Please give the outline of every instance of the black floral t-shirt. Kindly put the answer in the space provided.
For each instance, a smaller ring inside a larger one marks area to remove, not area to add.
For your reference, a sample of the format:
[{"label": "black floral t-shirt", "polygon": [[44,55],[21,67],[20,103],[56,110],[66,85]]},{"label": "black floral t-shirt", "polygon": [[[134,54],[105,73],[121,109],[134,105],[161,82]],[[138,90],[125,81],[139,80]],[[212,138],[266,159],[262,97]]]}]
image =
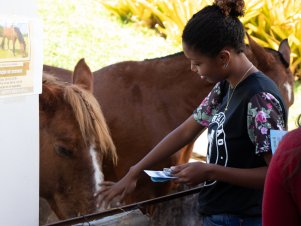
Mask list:
[{"label": "black floral t-shirt", "polygon": [[[195,120],[202,125],[208,127],[208,140],[207,163],[219,165],[232,168],[247,169],[262,167],[267,166],[262,154],[263,153],[271,152],[270,131],[272,129],[282,130],[286,128],[287,112],[278,88],[275,83],[261,72],[256,72],[247,77],[247,78],[237,85],[236,89],[231,89],[227,81],[222,81],[216,84],[210,93],[193,113]],[[228,183],[221,180],[222,181],[205,181],[204,185],[199,195],[199,203],[200,213],[207,215],[218,214],[232,214],[244,216],[260,216],[262,211],[262,198],[263,190],[243,187]]]},{"label": "black floral t-shirt", "polygon": [[[285,125],[283,117],[283,111],[281,106],[278,100],[270,93],[263,92],[255,95],[250,99],[248,106],[247,124],[248,128],[248,133],[251,140],[255,145],[256,147],[255,154],[271,151],[270,134],[270,129],[285,130]],[[221,84],[219,81],[205,99],[202,102],[198,108],[194,112],[194,119],[203,126],[208,127],[213,117],[218,111],[223,97],[221,97],[221,90],[220,86]]]}]

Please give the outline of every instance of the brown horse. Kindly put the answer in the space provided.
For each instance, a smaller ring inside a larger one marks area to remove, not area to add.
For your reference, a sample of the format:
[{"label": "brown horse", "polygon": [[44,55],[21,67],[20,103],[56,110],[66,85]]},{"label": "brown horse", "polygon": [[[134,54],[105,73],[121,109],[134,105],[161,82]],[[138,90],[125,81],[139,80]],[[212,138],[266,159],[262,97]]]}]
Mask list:
[{"label": "brown horse", "polygon": [[1,48],[4,49],[5,47],[5,39],[7,39],[7,47],[9,50],[9,46],[10,40],[11,40],[13,44],[13,53],[15,57],[15,48],[16,40],[19,40],[20,50],[23,58],[24,57],[26,56],[26,44],[23,36],[19,28],[14,26],[10,26],[12,27],[4,27],[2,31],[2,36],[3,38],[1,44]]},{"label": "brown horse", "polygon": [[40,106],[40,196],[47,200],[52,209],[60,219],[64,219],[77,216],[80,214],[86,214],[95,212],[97,208],[97,203],[93,196],[100,188],[99,183],[103,181],[102,160],[105,155],[116,162],[117,158],[115,147],[113,143],[106,123],[98,103],[92,94],[92,90],[93,78],[89,68],[84,65],[78,65],[83,68],[89,73],[82,73],[83,71],[77,69],[73,76],[73,84],[59,81],[48,75],[44,74],[43,79],[43,91],[39,98]]},{"label": "brown horse", "polygon": [[[131,166],[142,158],[167,134],[183,122],[192,112],[210,91],[213,86],[200,78],[190,70],[190,63],[182,52],[165,57],[141,61],[127,61],[108,66],[94,72],[94,94],[101,105],[105,117],[111,132],[114,143],[116,145],[119,161],[115,168],[109,159],[104,158],[103,165],[105,180],[116,181],[125,175]],[[249,45],[245,52],[249,59],[261,70],[275,81],[284,97],[286,103],[289,107],[293,102],[293,76],[289,68],[290,56],[290,49],[286,40],[281,43],[278,51],[262,48],[250,38]],[[138,182],[137,188],[133,194],[127,197],[126,203],[138,201],[164,194],[172,188],[172,184],[152,184],[147,176],[142,175]],[[188,161],[193,143],[157,165],[153,169],[159,169]],[[70,81],[71,71],[44,65],[44,70],[57,76],[66,81]],[[80,70],[79,66],[75,70]]]}]

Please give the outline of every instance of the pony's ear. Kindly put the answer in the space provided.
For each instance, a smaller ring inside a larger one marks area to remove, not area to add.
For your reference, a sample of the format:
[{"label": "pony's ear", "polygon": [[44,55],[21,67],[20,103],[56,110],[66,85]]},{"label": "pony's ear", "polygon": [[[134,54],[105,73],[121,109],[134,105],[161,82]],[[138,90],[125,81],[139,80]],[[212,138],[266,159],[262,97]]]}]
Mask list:
[{"label": "pony's ear", "polygon": [[267,70],[270,68],[273,61],[273,55],[268,53],[264,48],[256,43],[247,32],[246,34],[247,38],[248,38],[250,50],[251,50],[256,59],[258,64],[257,67],[264,69],[262,70]]},{"label": "pony's ear", "polygon": [[285,40],[282,40],[280,44],[279,48],[278,52],[279,51],[282,57],[285,62],[286,66],[289,67],[290,63],[290,55],[291,51],[290,47],[288,43],[288,39],[283,39]]},{"label": "pony's ear", "polygon": [[75,67],[73,74],[73,84],[79,85],[80,86],[86,90],[93,92],[93,75],[89,67],[86,63],[84,59],[81,59],[77,64]]}]

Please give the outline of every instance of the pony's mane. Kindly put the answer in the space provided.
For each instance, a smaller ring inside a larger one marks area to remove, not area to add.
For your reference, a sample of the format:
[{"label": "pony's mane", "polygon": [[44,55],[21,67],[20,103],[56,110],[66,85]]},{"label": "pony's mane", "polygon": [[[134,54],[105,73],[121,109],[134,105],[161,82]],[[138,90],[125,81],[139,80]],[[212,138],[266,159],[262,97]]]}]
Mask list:
[{"label": "pony's mane", "polygon": [[43,85],[47,85],[56,86],[63,90],[63,96],[65,101],[71,106],[74,113],[75,118],[77,121],[83,138],[86,144],[90,144],[95,142],[96,148],[101,150],[105,154],[110,154],[115,164],[117,162],[117,158],[116,149],[111,137],[109,130],[102,112],[100,106],[94,96],[89,92],[80,87],[80,86],[60,81],[48,74],[44,72],[43,81]]}]

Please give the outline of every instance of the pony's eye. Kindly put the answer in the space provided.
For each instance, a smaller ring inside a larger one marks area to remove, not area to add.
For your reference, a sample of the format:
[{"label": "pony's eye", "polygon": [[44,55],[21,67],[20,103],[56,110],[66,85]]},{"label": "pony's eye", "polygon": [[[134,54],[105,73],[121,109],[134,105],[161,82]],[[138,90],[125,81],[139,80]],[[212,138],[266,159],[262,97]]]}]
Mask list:
[{"label": "pony's eye", "polygon": [[61,156],[64,157],[73,157],[73,151],[64,147],[56,145],[55,148],[56,153]]}]

